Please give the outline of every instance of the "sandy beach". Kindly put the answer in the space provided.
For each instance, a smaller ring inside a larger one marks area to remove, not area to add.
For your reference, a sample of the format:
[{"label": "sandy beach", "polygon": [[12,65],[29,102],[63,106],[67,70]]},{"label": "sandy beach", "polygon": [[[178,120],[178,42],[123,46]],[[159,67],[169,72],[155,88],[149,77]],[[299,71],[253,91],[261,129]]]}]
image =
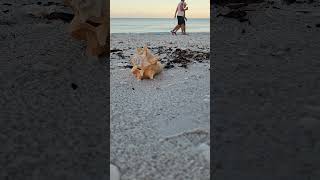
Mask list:
[{"label": "sandy beach", "polygon": [[212,58],[215,69],[213,75],[214,108],[211,121],[214,125],[211,131],[214,157],[212,162],[213,166],[213,179],[262,180],[274,179],[278,180],[291,179],[319,179],[320,172],[318,168],[320,164],[319,155],[319,129],[320,125],[319,114],[319,82],[320,78],[319,67],[320,48],[319,1],[309,3],[301,1],[288,5],[272,1],[255,4],[250,4],[238,9],[219,6],[212,9],[211,23],[212,43]]},{"label": "sandy beach", "polygon": [[[210,49],[209,33],[192,33],[188,36],[173,36],[169,33],[151,33],[149,34],[111,34],[111,72],[110,77],[111,83],[110,87],[111,97],[111,155],[110,153],[111,163],[119,167],[122,180],[147,179],[167,180],[172,179],[187,179],[208,180],[210,176],[210,146],[210,125],[209,121],[210,105],[210,77],[210,66],[208,53]],[[129,61],[131,56],[135,53],[135,48],[148,45],[152,52],[160,57],[161,62],[166,65],[164,70],[153,80],[145,80],[139,81],[131,74]],[[192,61],[188,62],[179,56],[182,51],[186,57],[195,57]]]},{"label": "sandy beach", "polygon": [[[188,36],[172,36],[167,33],[137,34],[111,34],[110,83],[110,98],[108,90],[108,64],[85,55],[85,43],[72,39],[67,31],[68,23],[60,19],[55,20],[41,17],[43,13],[58,12],[72,13],[70,8],[63,6],[61,1],[10,0],[0,3],[0,138],[1,142],[0,155],[0,179],[10,178],[15,179],[57,179],[96,180],[107,179],[105,171],[109,167],[104,158],[108,156],[106,124],[109,118],[108,110],[109,98],[111,102],[110,143],[110,162],[119,169],[121,180],[177,180],[208,180],[210,171],[209,158],[209,146],[213,144],[212,179],[263,180],[292,180],[319,179],[320,123],[320,105],[319,101],[320,75],[319,71],[320,27],[319,0],[309,3],[299,0],[295,3],[287,5],[274,1],[245,5],[239,8],[216,6],[211,6],[211,41],[209,33],[192,33]],[[147,45],[153,53],[159,55],[161,61],[165,66],[164,71],[152,80],[137,81],[131,73],[129,59],[135,52],[135,48]],[[210,80],[213,96],[210,101]],[[208,57],[211,48],[211,68]],[[210,115],[210,104],[214,104],[214,108]],[[209,76],[210,70],[214,75],[212,80]],[[213,129],[209,128],[210,123],[214,123]]]},{"label": "sandy beach", "polygon": [[108,165],[104,157],[108,156],[108,147],[106,143],[107,133],[106,123],[109,116],[107,109],[108,105],[107,79],[108,75],[107,64],[85,55],[85,43],[72,39],[67,30],[69,24],[62,21],[32,16],[32,13],[40,15],[44,13],[59,12],[72,13],[71,9],[63,6],[62,1],[47,1],[23,0],[21,1],[1,1],[0,12],[0,101],[0,122],[1,126],[0,135],[1,142],[0,155],[0,179],[49,179],[75,179],[79,180],[86,179],[108,179],[106,172]]}]

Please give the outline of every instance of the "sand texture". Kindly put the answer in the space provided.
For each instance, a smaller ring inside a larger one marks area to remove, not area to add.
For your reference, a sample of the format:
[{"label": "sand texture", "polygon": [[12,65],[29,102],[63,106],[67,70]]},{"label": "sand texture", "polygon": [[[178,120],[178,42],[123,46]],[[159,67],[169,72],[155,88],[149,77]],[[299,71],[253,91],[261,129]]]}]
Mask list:
[{"label": "sand texture", "polygon": [[[1,1],[0,12],[0,91],[1,95],[0,102],[0,139],[1,143],[0,154],[0,179],[43,179],[50,180],[65,179],[72,180],[91,179],[100,180],[106,178],[106,172],[108,165],[103,157],[108,157],[107,135],[108,103],[107,64],[85,56],[85,43],[72,39],[67,32],[68,24],[60,20],[50,20],[42,17],[42,13],[47,13],[49,9],[54,9],[54,12],[72,13],[69,8],[62,6],[61,1],[55,1],[51,3],[44,1],[39,6],[35,0],[23,1]],[[29,12],[40,12],[41,17],[30,16]]]},{"label": "sand texture", "polygon": [[[209,180],[210,170],[209,161],[210,157],[209,153],[210,149],[209,104],[210,99],[209,84],[210,67],[207,55],[210,49],[209,33],[192,33],[188,36],[173,36],[168,33],[158,34],[111,34],[111,41],[111,107],[111,163],[115,164],[120,170],[122,180],[144,179],[153,180],[195,179],[200,180]],[[135,53],[135,48],[147,45],[153,53],[161,57],[160,61],[167,66],[154,80],[145,80],[139,81],[131,74],[129,65],[130,56]]]},{"label": "sand texture", "polygon": [[[211,40],[212,58],[214,68],[212,89],[214,94],[213,99],[214,108],[211,114],[213,126],[211,130],[213,149],[213,179],[262,180],[284,180],[319,179],[320,173],[319,145],[320,109],[319,97],[320,79],[320,40],[319,1],[312,3],[294,3],[289,6],[278,2],[270,3],[251,4],[240,9],[247,14],[241,18],[243,13],[231,13],[231,10],[220,6],[212,10],[211,26],[211,32],[213,36]],[[237,17],[233,18],[222,16],[216,17],[220,14]]]}]

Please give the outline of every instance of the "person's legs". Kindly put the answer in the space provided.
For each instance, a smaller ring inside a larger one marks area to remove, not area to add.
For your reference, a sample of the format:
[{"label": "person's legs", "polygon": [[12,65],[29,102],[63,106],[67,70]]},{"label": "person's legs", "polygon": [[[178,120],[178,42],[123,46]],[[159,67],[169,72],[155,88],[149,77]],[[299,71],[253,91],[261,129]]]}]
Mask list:
[{"label": "person's legs", "polygon": [[174,29],[173,31],[176,32],[181,28],[182,28],[183,23],[184,25],[183,17],[181,16],[177,16],[178,24]]},{"label": "person's legs", "polygon": [[181,25],[182,33],[182,34],[186,34],[185,31],[185,24],[183,24]]},{"label": "person's legs", "polygon": [[185,35],[186,34],[185,31],[185,17],[182,17],[181,24],[182,34]]},{"label": "person's legs", "polygon": [[179,24],[177,25],[176,26],[173,30],[175,32],[179,30],[181,26]]},{"label": "person's legs", "polygon": [[172,35],[176,35],[177,30],[180,28],[180,25],[176,25],[174,29],[172,30],[171,31]]}]

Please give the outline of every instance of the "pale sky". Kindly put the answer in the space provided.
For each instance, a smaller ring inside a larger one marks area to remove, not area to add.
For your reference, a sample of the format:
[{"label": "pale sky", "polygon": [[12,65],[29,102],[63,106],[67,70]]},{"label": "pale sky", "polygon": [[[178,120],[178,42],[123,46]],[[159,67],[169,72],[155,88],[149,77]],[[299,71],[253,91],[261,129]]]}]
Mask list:
[{"label": "pale sky", "polygon": [[[176,8],[180,0],[110,0],[110,14],[111,18],[173,18]],[[186,18],[210,18],[210,0],[185,0],[189,8],[186,12]]]}]

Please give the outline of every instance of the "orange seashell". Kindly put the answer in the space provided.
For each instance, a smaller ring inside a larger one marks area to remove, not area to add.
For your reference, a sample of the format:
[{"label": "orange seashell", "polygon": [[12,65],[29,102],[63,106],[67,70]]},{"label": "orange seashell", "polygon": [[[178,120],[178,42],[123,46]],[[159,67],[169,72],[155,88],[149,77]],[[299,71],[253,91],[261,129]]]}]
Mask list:
[{"label": "orange seashell", "polygon": [[88,0],[64,0],[64,3],[72,7],[74,13],[74,17],[70,25],[70,33],[75,39],[87,41],[87,47],[86,51],[88,55],[98,56],[106,53],[109,49],[109,44],[108,40],[109,34],[109,30],[108,26],[109,22],[109,18],[107,14],[107,11],[109,4],[106,0],[98,0],[94,1]]},{"label": "orange seashell", "polygon": [[137,54],[132,57],[131,60],[133,67],[131,70],[132,74],[139,80],[146,79],[154,79],[154,76],[158,74],[162,71],[163,67],[163,65],[158,61],[158,57],[154,56],[146,46],[143,48],[138,48],[137,50]]}]

